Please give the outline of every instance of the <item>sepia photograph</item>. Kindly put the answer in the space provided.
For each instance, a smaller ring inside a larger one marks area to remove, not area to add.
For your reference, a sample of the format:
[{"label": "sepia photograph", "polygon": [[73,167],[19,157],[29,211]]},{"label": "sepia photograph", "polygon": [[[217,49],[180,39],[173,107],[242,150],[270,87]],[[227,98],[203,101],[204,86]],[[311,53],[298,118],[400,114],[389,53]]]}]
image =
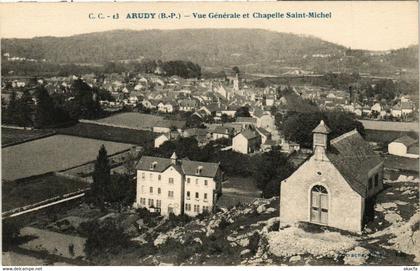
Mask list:
[{"label": "sepia photograph", "polygon": [[20,270],[24,266],[51,268],[58,266],[131,266],[248,266],[314,267],[385,266],[403,270],[416,270],[420,263],[419,162],[419,23],[417,1],[342,1],[282,2],[214,2],[75,3],[0,3],[1,80],[1,264],[4,270]]}]

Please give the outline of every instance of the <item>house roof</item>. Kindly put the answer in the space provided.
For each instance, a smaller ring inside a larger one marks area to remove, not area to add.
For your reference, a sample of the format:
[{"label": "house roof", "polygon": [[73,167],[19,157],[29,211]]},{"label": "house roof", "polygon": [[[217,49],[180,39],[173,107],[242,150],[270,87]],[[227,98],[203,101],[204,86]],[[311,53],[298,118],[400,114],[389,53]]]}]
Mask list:
[{"label": "house roof", "polygon": [[397,143],[401,143],[405,145],[407,147],[408,147],[416,143],[418,141],[406,135],[403,136],[398,138],[393,141],[393,142]]},{"label": "house roof", "polygon": [[252,123],[256,123],[256,119],[251,117],[238,117],[236,120],[236,122],[241,122]]},{"label": "house roof", "polygon": [[[204,177],[209,177],[214,178],[216,175],[219,168],[219,163],[201,162],[197,161],[193,161],[186,159],[177,159],[177,163],[173,164],[171,158],[165,158],[149,156],[142,156],[136,166],[137,171],[138,170],[150,171],[155,172],[163,172],[172,165],[176,169],[181,173],[186,175],[190,175]],[[175,158],[176,154],[171,155]],[[198,168],[201,171],[197,171]]]},{"label": "house roof", "polygon": [[249,140],[255,138],[259,136],[256,132],[250,129],[245,129],[247,130],[242,131],[240,134],[245,137],[245,138]]},{"label": "house roof", "polygon": [[268,137],[272,134],[266,130],[267,129],[261,128],[256,128],[257,131],[261,134],[267,137]]},{"label": "house roof", "polygon": [[370,170],[380,164],[383,160],[378,154],[374,152],[369,143],[365,141],[356,129],[331,140],[327,153],[327,156],[331,162],[337,169],[345,179],[354,191],[355,191],[363,197],[367,197],[368,178],[367,177]]},{"label": "house roof", "polygon": [[234,133],[235,129],[232,127],[222,126],[218,126],[214,129],[213,133],[219,134],[223,134],[230,135]]}]

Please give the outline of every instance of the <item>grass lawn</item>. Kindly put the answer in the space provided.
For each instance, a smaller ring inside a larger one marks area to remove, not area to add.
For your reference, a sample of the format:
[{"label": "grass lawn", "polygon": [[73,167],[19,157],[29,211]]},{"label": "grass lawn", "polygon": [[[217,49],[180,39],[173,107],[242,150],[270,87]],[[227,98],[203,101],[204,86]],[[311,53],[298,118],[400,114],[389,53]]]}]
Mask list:
[{"label": "grass lawn", "polygon": [[238,204],[239,203],[243,203],[245,204],[250,203],[261,196],[261,192],[256,186],[255,180],[251,177],[240,177],[234,176],[236,177],[229,177],[222,185],[222,195],[219,199],[217,203],[218,206],[227,208]]},{"label": "grass lawn", "polygon": [[63,135],[52,136],[20,144],[8,147],[2,149],[2,180],[14,180],[51,172],[63,170],[95,160],[98,154],[99,148],[104,144],[109,155],[130,149],[132,145],[79,137]]},{"label": "grass lawn", "polygon": [[53,131],[49,130],[24,130],[20,129],[6,128],[2,127],[1,130],[1,138],[2,146],[11,144],[15,144],[31,140],[51,134],[53,134]]},{"label": "grass lawn", "polygon": [[122,113],[113,115],[109,117],[97,120],[99,122],[106,124],[117,125],[130,128],[139,129],[149,129],[153,127],[157,122],[161,122],[164,118],[160,116],[148,114],[139,113],[135,112],[129,112],[127,113]]},{"label": "grass lawn", "polygon": [[131,129],[114,127],[102,125],[86,123],[79,123],[73,126],[65,128],[57,129],[57,133],[67,135],[71,135],[88,138],[92,138],[102,140],[124,143],[133,144],[145,147],[153,146],[154,139],[157,135],[155,133],[148,131],[135,130]]},{"label": "grass lawn", "polygon": [[54,197],[73,192],[89,187],[87,183],[53,175],[45,176],[26,182],[2,182],[2,212],[35,203]]},{"label": "grass lawn", "polygon": [[391,155],[386,155],[385,158],[384,167],[386,168],[400,170],[406,171],[419,172],[419,159],[415,159],[411,158],[397,156]]}]

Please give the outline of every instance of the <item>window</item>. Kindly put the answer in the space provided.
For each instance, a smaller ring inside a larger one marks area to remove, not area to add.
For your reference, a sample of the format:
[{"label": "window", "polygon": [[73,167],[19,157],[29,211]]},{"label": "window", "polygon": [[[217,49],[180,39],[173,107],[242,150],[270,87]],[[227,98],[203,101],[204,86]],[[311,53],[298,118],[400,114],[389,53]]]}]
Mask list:
[{"label": "window", "polygon": [[208,180],[204,180],[204,185],[207,186],[208,184]]},{"label": "window", "polygon": [[199,197],[199,193],[197,191],[195,194],[195,198],[198,199]]},{"label": "window", "polygon": [[157,164],[157,163],[155,160],[152,164],[151,162],[150,169],[155,169]]},{"label": "window", "polygon": [[140,204],[142,205],[146,205],[146,199],[144,198],[140,198]]},{"label": "window", "polygon": [[372,189],[373,185],[373,178],[369,178],[368,184],[368,188],[371,189]]},{"label": "window", "polygon": [[169,198],[173,198],[174,196],[174,192],[172,191],[168,191],[168,196]]},{"label": "window", "polygon": [[376,174],[375,177],[374,185],[376,188],[379,184],[379,174]]},{"label": "window", "polygon": [[194,205],[194,212],[198,212],[197,213],[199,212],[199,207],[201,206],[197,205]]},{"label": "window", "polygon": [[161,200],[156,200],[156,207],[160,209],[161,207]]},{"label": "window", "polygon": [[153,187],[150,187],[149,190],[150,193],[153,194]]},{"label": "window", "polygon": [[312,188],[311,193],[311,218],[310,216],[311,222],[312,222],[324,224],[328,224],[328,193],[325,187],[324,187],[320,185],[316,185]]},{"label": "window", "polygon": [[204,201],[207,201],[207,193],[204,193]]},{"label": "window", "polygon": [[161,175],[158,175],[158,179],[160,182],[161,178]]},{"label": "window", "polygon": [[191,204],[187,203],[185,205],[185,211],[191,211]]},{"label": "window", "polygon": [[148,206],[151,207],[154,205],[154,200],[153,199],[149,199],[148,202]]},{"label": "window", "polygon": [[157,188],[159,189],[157,190],[158,194],[161,194],[161,188]]},{"label": "window", "polygon": [[186,198],[189,199],[190,199],[190,191],[187,191],[186,194]]},{"label": "window", "polygon": [[153,174],[151,172],[149,176],[151,182],[153,178]]},{"label": "window", "polygon": [[168,214],[173,213],[174,213],[174,211],[173,207],[169,206],[168,207]]},{"label": "window", "polygon": [[187,178],[187,184],[190,184],[191,179],[189,178]]},{"label": "window", "polygon": [[141,188],[141,193],[145,193],[145,186],[142,185]]},{"label": "window", "polygon": [[209,208],[210,207],[206,206],[201,207],[203,208],[203,212],[209,212]]},{"label": "window", "polygon": [[174,179],[173,178],[169,178],[169,184],[174,184]]},{"label": "window", "polygon": [[142,179],[145,179],[145,173],[143,171],[142,175]]},{"label": "window", "polygon": [[202,168],[204,167],[200,166],[199,166],[196,171],[196,175],[200,175],[202,171]]},{"label": "window", "polygon": [[198,179],[196,179],[195,182],[196,185],[198,185]]}]

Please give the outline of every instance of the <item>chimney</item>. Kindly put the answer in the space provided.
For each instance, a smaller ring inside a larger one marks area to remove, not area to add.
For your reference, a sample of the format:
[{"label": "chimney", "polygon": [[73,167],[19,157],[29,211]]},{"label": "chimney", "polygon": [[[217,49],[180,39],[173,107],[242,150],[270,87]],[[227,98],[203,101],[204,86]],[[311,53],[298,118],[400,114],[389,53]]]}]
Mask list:
[{"label": "chimney", "polygon": [[170,158],[171,160],[171,162],[174,166],[177,162],[178,158],[175,152],[174,152]]},{"label": "chimney", "polygon": [[321,160],[319,161],[325,160],[325,154],[327,149],[328,143],[328,135],[331,131],[327,125],[325,124],[323,120],[321,120],[318,126],[312,131],[313,133],[313,149],[316,161],[317,160]]}]

